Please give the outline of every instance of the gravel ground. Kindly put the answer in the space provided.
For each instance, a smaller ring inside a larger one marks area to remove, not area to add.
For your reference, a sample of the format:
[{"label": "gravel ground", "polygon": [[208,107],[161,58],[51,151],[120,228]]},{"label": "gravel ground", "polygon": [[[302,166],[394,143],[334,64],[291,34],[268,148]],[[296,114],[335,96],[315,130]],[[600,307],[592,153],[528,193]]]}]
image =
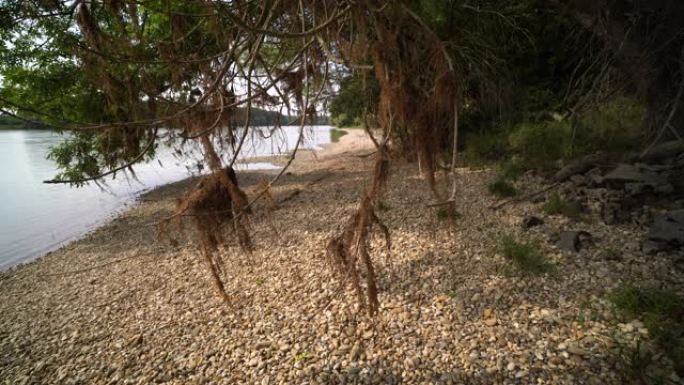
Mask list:
[{"label": "gravel ground", "polygon": [[[254,254],[248,257],[231,245],[222,250],[227,288],[234,301],[229,307],[217,299],[189,225],[178,249],[157,238],[155,222],[172,212],[175,198],[192,180],[163,187],[145,196],[139,205],[82,239],[44,257],[0,275],[0,383],[9,384],[399,384],[625,384],[615,363],[616,340],[629,342],[648,332],[638,320],[623,324],[616,321],[604,296],[622,282],[666,283],[682,292],[684,277],[667,256],[644,256],[639,250],[640,233],[636,228],[570,221],[560,217],[544,217],[545,224],[524,232],[519,224],[526,215],[539,213],[540,203],[511,204],[496,212],[486,208],[496,200],[485,190],[493,175],[487,171],[460,170],[459,209],[463,216],[452,227],[426,206],[430,196],[414,165],[395,164],[380,216],[393,232],[392,256],[384,255],[380,233],[373,242],[375,263],[379,274],[381,310],[375,320],[358,313],[352,291],[342,291],[325,259],[325,241],[338,231],[356,207],[358,196],[370,177],[372,158],[356,156],[371,152],[361,133],[354,130],[317,156],[303,155],[272,193],[276,200],[291,196],[269,219],[259,209],[253,218]],[[552,273],[534,277],[514,271],[495,248],[503,233],[538,241],[555,268]],[[588,230],[595,242],[574,255],[558,252],[548,238],[562,229]],[[621,262],[603,260],[601,250],[615,246],[622,252]],[[261,176],[256,173],[240,174],[242,186],[253,186]]]}]

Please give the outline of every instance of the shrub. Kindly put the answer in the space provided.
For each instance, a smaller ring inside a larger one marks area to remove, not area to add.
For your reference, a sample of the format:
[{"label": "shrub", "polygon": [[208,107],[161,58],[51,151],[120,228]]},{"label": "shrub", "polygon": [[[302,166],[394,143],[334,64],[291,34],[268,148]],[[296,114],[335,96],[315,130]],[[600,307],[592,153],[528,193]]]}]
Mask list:
[{"label": "shrub", "polygon": [[646,314],[656,315],[660,318],[676,318],[680,315],[684,315],[684,304],[680,298],[675,294],[671,292],[663,290],[651,288],[645,288],[629,285],[617,289],[610,294],[610,299],[618,310],[628,317],[634,318]]},{"label": "shrub", "polygon": [[502,127],[465,135],[463,157],[466,165],[478,167],[507,158],[515,160],[511,163],[520,168],[516,172],[532,169],[544,170],[554,168],[561,162],[566,162],[574,158],[598,151],[610,153],[621,153],[639,147],[642,141],[642,122],[644,118],[644,107],[635,100],[624,97],[617,97],[611,100],[598,105],[594,108],[570,119],[565,119],[558,114],[540,121],[538,117],[522,116],[523,121],[511,127]]},{"label": "shrub", "polygon": [[528,168],[539,169],[543,170],[555,167],[558,160],[566,157],[572,132],[569,122],[565,121],[550,121],[552,122],[528,123],[524,123],[516,126],[509,136],[508,140],[511,151],[520,158]]},{"label": "shrub", "polygon": [[675,364],[675,369],[680,376],[684,374],[684,300],[673,292],[659,289],[626,285],[617,289],[610,294],[609,298],[619,313],[627,319],[639,318],[643,321],[655,343],[660,346]]},{"label": "shrub", "polygon": [[515,180],[527,170],[527,167],[518,159],[514,158],[502,163],[499,168],[499,175],[501,179],[510,180]]},{"label": "shrub", "polygon": [[338,115],[334,116],[331,118],[331,122],[334,126],[339,127],[346,127],[352,124],[353,123],[353,119],[349,117],[346,113],[341,113]]},{"label": "shrub", "polygon": [[341,137],[348,134],[348,132],[344,130],[336,129],[332,129],[331,131],[330,129],[331,141],[331,142],[335,143],[339,141]]},{"label": "shrub", "polygon": [[645,114],[644,107],[632,99],[624,97],[619,97],[599,105],[594,109],[589,111],[580,117],[576,123],[577,127],[570,155],[582,155],[599,151],[610,153],[620,153],[634,149],[641,145],[642,131],[642,124]]},{"label": "shrub", "polygon": [[518,191],[510,183],[500,177],[499,179],[488,185],[488,191],[492,194],[501,198],[512,197],[517,195]]},{"label": "shrub", "polygon": [[508,153],[507,138],[507,132],[501,129],[477,133],[470,133],[465,135],[464,142],[465,144],[462,156],[466,165],[476,167],[480,167],[492,162],[501,160]]},{"label": "shrub", "polygon": [[547,272],[552,269],[552,265],[546,259],[544,255],[539,252],[539,245],[535,244],[523,243],[516,241],[512,236],[504,236],[500,242],[500,248],[503,255],[506,259],[510,260],[515,264],[517,268],[523,271],[537,274]]},{"label": "shrub", "polygon": [[582,208],[578,202],[570,200],[565,199],[557,193],[552,193],[549,197],[545,204],[543,205],[542,209],[546,214],[553,215],[563,215],[569,218],[577,219],[581,216]]}]

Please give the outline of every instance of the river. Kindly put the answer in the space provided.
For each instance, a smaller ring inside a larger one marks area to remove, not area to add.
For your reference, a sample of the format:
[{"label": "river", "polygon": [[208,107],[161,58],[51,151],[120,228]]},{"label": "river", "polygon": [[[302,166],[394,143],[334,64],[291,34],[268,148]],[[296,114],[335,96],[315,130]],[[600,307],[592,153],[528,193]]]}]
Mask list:
[{"label": "river", "polygon": [[[43,184],[44,180],[52,179],[58,173],[55,164],[46,158],[50,147],[64,140],[62,136],[51,131],[29,130],[0,130],[0,272],[19,263],[30,261],[79,237],[110,219],[135,202],[136,197],[154,187],[183,179],[197,173],[197,159],[201,156],[196,149],[191,151],[191,159],[178,160],[169,147],[161,146],[155,160],[134,167],[137,179],[127,178],[120,174],[115,179],[107,178],[105,190],[93,184],[78,188],[60,184]],[[244,145],[245,157],[267,156],[285,153],[292,150],[298,137],[298,127],[286,127],[269,137],[248,137]],[[315,126],[306,128],[306,139],[302,148],[314,149],[331,142],[331,128],[327,126]],[[238,163],[235,169],[271,169],[276,167],[269,163]]]}]

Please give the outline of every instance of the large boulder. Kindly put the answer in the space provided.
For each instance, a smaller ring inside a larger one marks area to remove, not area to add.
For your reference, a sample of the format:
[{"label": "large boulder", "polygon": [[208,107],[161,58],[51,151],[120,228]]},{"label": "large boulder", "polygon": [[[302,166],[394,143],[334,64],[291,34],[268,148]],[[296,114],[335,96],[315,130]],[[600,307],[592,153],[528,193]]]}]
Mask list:
[{"label": "large boulder", "polygon": [[620,164],[614,169],[602,177],[602,182],[613,188],[626,188],[628,191],[640,193],[648,188],[657,193],[670,193],[673,189],[672,185],[668,182],[667,178],[651,170],[628,164]]},{"label": "large boulder", "polygon": [[684,247],[684,209],[665,212],[654,214],[653,223],[642,246],[643,252],[651,253],[682,248]]},{"label": "large boulder", "polygon": [[583,241],[591,238],[591,234],[585,231],[561,231],[559,235],[558,241],[556,242],[556,246],[559,250],[571,252],[578,252],[582,245]]}]

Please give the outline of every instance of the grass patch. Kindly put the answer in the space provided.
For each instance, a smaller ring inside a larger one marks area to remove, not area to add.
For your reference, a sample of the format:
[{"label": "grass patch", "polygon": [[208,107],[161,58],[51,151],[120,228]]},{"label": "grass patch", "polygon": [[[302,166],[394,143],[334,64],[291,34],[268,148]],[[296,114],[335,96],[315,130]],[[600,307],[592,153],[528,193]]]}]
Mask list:
[{"label": "grass patch", "polygon": [[625,319],[639,318],[647,328],[655,344],[661,348],[675,364],[675,370],[680,376],[684,375],[684,300],[672,291],[628,285],[617,289],[610,294],[609,298],[614,305],[618,313]]},{"label": "grass patch", "polygon": [[675,318],[679,315],[684,315],[684,304],[680,298],[675,294],[671,292],[663,290],[651,288],[642,288],[635,286],[628,285],[619,288],[611,294],[610,299],[619,311],[628,317],[638,317],[644,314],[651,314],[656,315],[660,318]]},{"label": "grass patch", "polygon": [[512,236],[504,236],[500,242],[500,251],[506,259],[512,261],[519,270],[530,273],[539,274],[551,271],[553,266],[540,251],[539,245],[534,243],[524,243],[516,241]]},{"label": "grass patch", "polygon": [[488,185],[488,191],[492,194],[500,198],[504,198],[516,196],[518,192],[512,184],[503,179],[498,179],[492,183]]},{"label": "grass patch", "polygon": [[582,207],[578,202],[566,199],[562,197],[558,193],[554,193],[549,196],[546,202],[541,209],[547,214],[552,215],[562,215],[574,219],[579,219],[581,215],[582,211]]},{"label": "grass patch", "polygon": [[303,352],[296,354],[294,357],[294,361],[297,362],[305,361],[310,359],[314,357],[313,356],[310,352]]},{"label": "grass patch", "polygon": [[331,129],[330,133],[331,137],[331,142],[335,143],[339,142],[340,138],[343,136],[348,134],[348,132],[344,130],[338,129]]}]

